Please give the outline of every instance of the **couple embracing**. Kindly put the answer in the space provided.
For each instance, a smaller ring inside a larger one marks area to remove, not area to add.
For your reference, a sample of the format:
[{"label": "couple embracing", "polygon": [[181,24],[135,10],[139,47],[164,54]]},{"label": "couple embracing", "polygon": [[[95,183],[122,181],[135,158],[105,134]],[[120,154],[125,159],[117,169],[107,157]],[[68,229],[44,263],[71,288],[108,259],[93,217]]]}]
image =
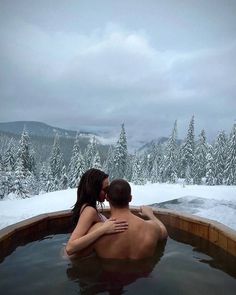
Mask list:
[{"label": "couple embracing", "polygon": [[[154,254],[158,242],[167,238],[167,232],[165,227],[162,222],[155,217],[151,208],[146,206],[140,206],[140,215],[149,220],[145,220],[135,215],[130,211],[129,207],[132,197],[131,192],[131,188],[128,182],[122,179],[113,180],[109,185],[109,179],[107,174],[97,169],[92,168],[84,173],[80,181],[77,191],[77,200],[72,211],[72,219],[75,227],[66,246],[66,252],[71,257],[79,257],[89,255],[95,251],[98,256],[102,258],[123,259],[141,259],[149,257]],[[111,217],[108,219],[97,210],[97,202],[103,203],[105,199],[110,203]]]}]

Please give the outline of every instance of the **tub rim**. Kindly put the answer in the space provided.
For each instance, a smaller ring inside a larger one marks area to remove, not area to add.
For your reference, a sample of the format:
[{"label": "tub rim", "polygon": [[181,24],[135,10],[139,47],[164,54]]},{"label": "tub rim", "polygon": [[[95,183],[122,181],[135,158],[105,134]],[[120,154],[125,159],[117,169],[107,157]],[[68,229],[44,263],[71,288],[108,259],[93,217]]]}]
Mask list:
[{"label": "tub rim", "polygon": [[[154,215],[158,218],[167,226],[185,231],[203,239],[207,240],[211,243],[221,248],[228,253],[236,257],[236,231],[221,223],[213,220],[186,213],[178,212],[169,209],[153,208]],[[70,223],[71,210],[63,210],[48,213],[40,214],[8,226],[0,230],[0,252],[5,253],[9,252],[7,248],[14,248],[14,244],[20,239],[28,235],[33,236],[35,232],[41,231],[43,232],[54,227],[59,229],[68,228]],[[140,206],[129,206],[132,212],[137,215],[140,211]],[[105,216],[110,212],[110,208],[103,208],[101,211]]]}]

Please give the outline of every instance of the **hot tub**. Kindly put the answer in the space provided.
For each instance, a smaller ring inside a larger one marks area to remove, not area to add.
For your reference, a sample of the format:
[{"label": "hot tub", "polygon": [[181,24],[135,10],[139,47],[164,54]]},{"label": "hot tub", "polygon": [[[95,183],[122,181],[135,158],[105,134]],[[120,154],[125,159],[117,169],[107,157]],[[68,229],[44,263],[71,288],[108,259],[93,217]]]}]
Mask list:
[{"label": "hot tub", "polygon": [[[7,294],[55,294],[121,294],[125,292],[132,294],[206,294],[234,294],[236,287],[236,233],[222,224],[194,216],[161,209],[154,209],[154,213],[167,227],[169,234],[166,244],[160,244],[153,258],[140,261],[110,261],[98,259],[95,255],[74,261],[63,258],[63,246],[68,239],[71,228],[70,223],[71,211],[63,211],[40,215],[7,227],[0,231],[0,287]],[[109,209],[103,209],[103,215],[109,215]],[[139,209],[132,207],[133,213],[137,214]]]}]

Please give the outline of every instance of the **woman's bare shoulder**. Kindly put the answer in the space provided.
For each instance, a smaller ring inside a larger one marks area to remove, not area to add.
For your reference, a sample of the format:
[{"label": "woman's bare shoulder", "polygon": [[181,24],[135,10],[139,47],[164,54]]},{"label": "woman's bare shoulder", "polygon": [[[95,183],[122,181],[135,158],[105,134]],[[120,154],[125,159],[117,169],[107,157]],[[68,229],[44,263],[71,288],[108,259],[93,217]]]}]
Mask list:
[{"label": "woman's bare shoulder", "polygon": [[98,217],[98,213],[96,209],[94,207],[90,206],[87,205],[84,209],[83,208],[80,216],[80,217],[85,216],[87,216],[88,218],[88,216],[97,218]]}]

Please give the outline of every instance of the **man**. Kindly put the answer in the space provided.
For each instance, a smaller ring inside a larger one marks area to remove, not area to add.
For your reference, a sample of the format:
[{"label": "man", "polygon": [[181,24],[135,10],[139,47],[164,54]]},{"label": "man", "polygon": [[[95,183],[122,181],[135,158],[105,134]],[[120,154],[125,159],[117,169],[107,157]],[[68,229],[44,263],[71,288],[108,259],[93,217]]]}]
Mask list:
[{"label": "man", "polygon": [[[94,243],[93,247],[99,257],[103,258],[122,259],[140,259],[152,256],[154,254],[157,242],[166,239],[168,235],[165,227],[162,222],[155,217],[151,208],[146,206],[141,206],[141,215],[148,218],[150,220],[145,220],[131,213],[129,207],[129,203],[132,199],[131,192],[131,188],[128,182],[122,179],[111,181],[106,198],[110,204],[111,212],[111,218],[122,220],[126,220],[128,223],[128,229],[121,233],[105,235],[100,238]],[[102,223],[98,222],[88,231],[91,232],[101,226]]]}]

